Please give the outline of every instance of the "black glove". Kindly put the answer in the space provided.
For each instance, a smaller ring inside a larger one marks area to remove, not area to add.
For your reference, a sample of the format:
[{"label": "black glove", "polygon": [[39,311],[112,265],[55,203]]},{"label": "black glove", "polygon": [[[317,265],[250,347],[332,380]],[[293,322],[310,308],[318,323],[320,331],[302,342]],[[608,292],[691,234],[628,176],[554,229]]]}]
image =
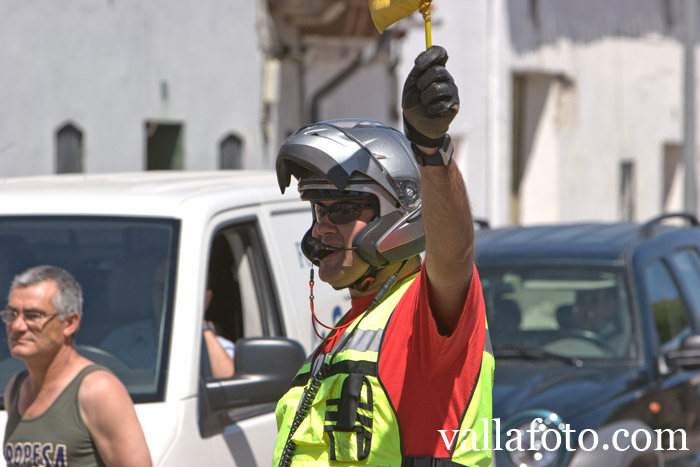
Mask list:
[{"label": "black glove", "polygon": [[439,46],[433,46],[419,55],[415,60],[414,65],[405,82],[402,95],[402,103],[404,122],[404,130],[408,139],[415,144],[425,147],[441,147],[443,137],[447,132],[450,124],[458,112],[459,108],[459,101],[458,90],[453,78],[444,66],[448,58],[446,50]]}]

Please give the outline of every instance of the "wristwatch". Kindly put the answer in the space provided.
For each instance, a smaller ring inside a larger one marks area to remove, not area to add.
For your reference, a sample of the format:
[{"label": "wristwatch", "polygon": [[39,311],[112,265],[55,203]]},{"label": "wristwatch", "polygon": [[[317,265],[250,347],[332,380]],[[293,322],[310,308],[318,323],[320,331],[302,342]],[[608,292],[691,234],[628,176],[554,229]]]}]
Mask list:
[{"label": "wristwatch", "polygon": [[217,332],[216,328],[213,322],[209,321],[204,321],[203,327],[203,331],[209,330],[213,332],[216,336]]},{"label": "wristwatch", "polygon": [[443,137],[442,144],[437,153],[429,155],[424,153],[413,143],[410,144],[413,151],[415,159],[420,166],[447,166],[452,158],[454,152],[454,148],[450,136],[447,134]]}]

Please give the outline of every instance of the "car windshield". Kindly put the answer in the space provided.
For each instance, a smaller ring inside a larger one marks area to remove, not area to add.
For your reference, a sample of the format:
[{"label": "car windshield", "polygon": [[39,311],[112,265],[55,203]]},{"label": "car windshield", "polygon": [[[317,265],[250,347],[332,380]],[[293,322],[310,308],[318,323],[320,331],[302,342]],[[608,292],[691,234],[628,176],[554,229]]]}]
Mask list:
[{"label": "car windshield", "polygon": [[[101,217],[24,216],[0,218],[0,290],[4,291],[5,304],[13,276],[30,267],[43,264],[59,266],[73,274],[83,289],[84,302],[82,319],[74,343],[79,353],[113,371],[124,383],[135,402],[151,402],[163,399],[173,293],[179,222],[172,219]],[[0,346],[0,384],[4,388],[11,376],[26,367],[23,362],[11,357],[6,336],[4,332]]]},{"label": "car windshield", "polygon": [[623,276],[620,271],[589,268],[561,268],[536,265],[517,268],[499,268],[479,267],[479,274],[482,282],[491,338],[496,358],[555,359],[577,364],[586,359],[633,359],[637,355],[633,333],[633,322]]}]

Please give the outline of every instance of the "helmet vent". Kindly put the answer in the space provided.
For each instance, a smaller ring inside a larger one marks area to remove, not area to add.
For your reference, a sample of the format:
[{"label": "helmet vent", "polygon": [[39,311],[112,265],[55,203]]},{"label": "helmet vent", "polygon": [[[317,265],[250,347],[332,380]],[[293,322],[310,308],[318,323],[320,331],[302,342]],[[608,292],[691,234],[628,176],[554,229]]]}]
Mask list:
[{"label": "helmet vent", "polygon": [[420,199],[420,195],[418,187],[414,180],[407,179],[398,180],[398,190],[396,190],[399,196],[400,201],[405,207],[412,208],[416,207]]}]

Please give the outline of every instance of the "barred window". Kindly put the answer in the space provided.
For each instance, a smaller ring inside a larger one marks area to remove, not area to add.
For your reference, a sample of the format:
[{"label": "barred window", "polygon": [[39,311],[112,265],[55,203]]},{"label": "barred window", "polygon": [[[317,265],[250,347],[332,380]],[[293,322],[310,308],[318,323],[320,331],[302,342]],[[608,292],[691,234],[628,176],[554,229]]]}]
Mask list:
[{"label": "barred window", "polygon": [[56,134],[56,173],[79,173],[83,172],[83,134],[81,130],[71,123],[67,123],[58,130]]},{"label": "barred window", "polygon": [[242,140],[237,134],[232,133],[228,135],[221,141],[219,149],[219,169],[243,169],[242,160],[242,154],[243,144]]}]

